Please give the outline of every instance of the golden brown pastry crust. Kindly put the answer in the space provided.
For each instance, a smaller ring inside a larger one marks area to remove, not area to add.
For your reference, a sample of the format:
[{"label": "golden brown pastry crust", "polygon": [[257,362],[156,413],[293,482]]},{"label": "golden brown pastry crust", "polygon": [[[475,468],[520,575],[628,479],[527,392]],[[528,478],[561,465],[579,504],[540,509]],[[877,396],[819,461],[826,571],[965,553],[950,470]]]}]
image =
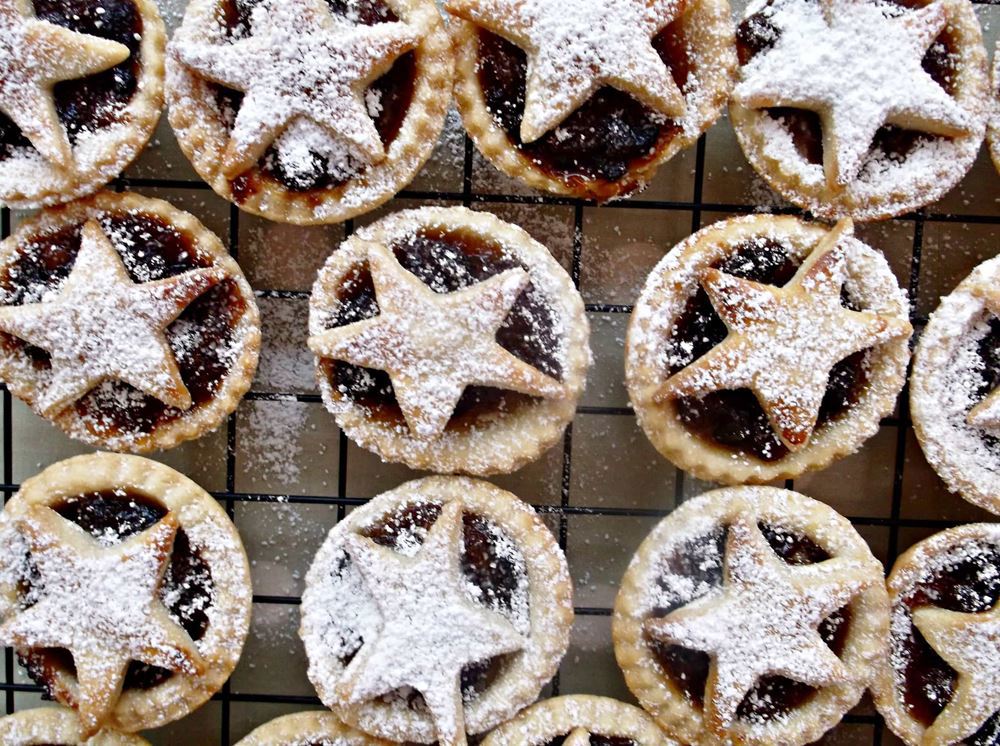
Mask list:
[{"label": "golden brown pastry crust", "polygon": [[323,711],[304,711],[283,716],[263,724],[239,741],[235,746],[295,746],[308,743],[330,743],[339,746],[390,746],[390,743],[354,729],[343,723],[334,713]]},{"label": "golden brown pastry crust", "polygon": [[0,719],[0,741],[7,746],[34,746],[56,744],[68,746],[149,746],[149,742],[138,736],[108,731],[103,731],[89,738],[84,738],[81,731],[79,719],[71,710],[54,707],[41,707],[18,712]]}]

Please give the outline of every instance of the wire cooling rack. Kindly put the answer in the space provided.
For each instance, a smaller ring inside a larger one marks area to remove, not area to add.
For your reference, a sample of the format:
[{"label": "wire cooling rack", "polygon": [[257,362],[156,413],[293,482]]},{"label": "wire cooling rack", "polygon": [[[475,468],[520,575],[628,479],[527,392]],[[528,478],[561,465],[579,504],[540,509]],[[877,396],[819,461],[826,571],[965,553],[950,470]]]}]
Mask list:
[{"label": "wire cooling rack", "polygon": [[[545,694],[589,692],[631,699],[612,657],[609,620],[617,585],[631,555],[654,523],[684,500],[709,488],[659,457],[638,430],[624,390],[622,351],[631,304],[653,264],[676,242],[705,225],[731,215],[759,211],[796,213],[766,188],[747,165],[724,118],[692,148],[665,165],[647,192],[607,207],[529,192],[494,171],[476,152],[453,115],[440,145],[423,173],[391,203],[358,222],[422,203],[459,204],[491,211],[521,225],[553,250],[585,297],[595,355],[587,392],[560,445],[520,473],[494,480],[537,507],[567,552],[576,589],[576,621],[570,651]],[[238,410],[216,434],[156,457],[190,475],[222,502],[240,530],[253,566],[255,618],[240,667],[210,703],[184,720],[146,735],[155,744],[230,745],[259,724],[281,714],[320,705],[305,677],[305,656],[296,634],[303,573],[329,528],[354,506],[415,475],[402,467],[386,465],[349,442],[324,409],[313,382],[310,356],[304,345],[307,295],[316,269],[356,224],[318,228],[278,226],[248,215],[217,197],[190,169],[163,120],[151,149],[113,187],[165,198],[192,212],[222,236],[254,285],[262,313],[265,339],[258,380]],[[923,459],[912,433],[905,390],[896,411],[859,453],[823,471],[784,484],[825,501],[849,517],[888,568],[900,551],[941,528],[991,516],[947,493]],[[936,303],[977,263],[1000,252],[1000,181],[984,151],[966,180],[940,203],[888,222],[859,228],[859,236],[884,252],[913,304],[913,322],[919,332]],[[61,458],[85,451],[32,414],[2,388],[3,495],[9,499],[22,480]],[[822,740],[829,744],[898,744],[866,699]],[[39,705],[40,689],[25,676],[7,647],[0,685],[7,713]],[[991,50],[1000,27],[1000,0],[974,0]],[[171,30],[179,22],[186,0],[165,0],[160,7]],[[0,210],[0,235],[7,238],[23,215]]]}]

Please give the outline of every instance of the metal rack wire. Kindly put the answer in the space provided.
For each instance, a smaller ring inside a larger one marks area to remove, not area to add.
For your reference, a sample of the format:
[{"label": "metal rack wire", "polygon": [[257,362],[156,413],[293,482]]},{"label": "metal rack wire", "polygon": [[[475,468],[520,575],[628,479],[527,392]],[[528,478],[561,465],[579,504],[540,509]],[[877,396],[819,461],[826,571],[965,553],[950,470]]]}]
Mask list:
[{"label": "metal rack wire", "polygon": [[[475,191],[473,177],[473,145],[467,136],[464,143],[462,187],[460,192],[404,190],[397,196],[402,199],[450,202],[470,206],[516,204],[572,207],[574,227],[570,275],[579,288],[583,263],[584,209],[595,204],[575,199],[540,195],[513,195]],[[338,520],[343,518],[348,507],[365,503],[368,499],[347,493],[348,439],[339,433],[336,495],[278,495],[237,490],[237,415],[233,413],[226,424],[225,489],[212,493],[234,518],[236,504],[250,502],[335,505]],[[882,424],[896,429],[890,516],[849,516],[854,525],[887,527],[889,535],[888,557],[891,562],[900,551],[900,530],[905,528],[938,529],[956,524],[952,520],[906,518],[901,515],[904,464],[909,427],[908,396],[904,390],[898,416],[885,419]],[[648,518],[666,515],[669,509],[571,505],[573,427],[571,423],[563,439],[559,503],[534,506],[556,522],[560,547],[566,549],[572,515]],[[702,201],[705,178],[706,135],[701,136],[694,151],[693,195],[690,201],[643,200],[640,195],[621,206],[652,212],[690,212],[692,233],[701,227],[704,212],[743,213],[756,211],[753,205]],[[907,290],[912,303],[917,301],[925,226],[934,223],[1000,225],[1000,214],[957,214],[921,210],[895,219],[913,224],[913,238]],[[231,743],[232,703],[273,703],[305,706],[320,704],[316,697],[232,691],[229,681],[214,698],[220,705],[219,744]],[[11,393],[2,386],[3,416],[3,478],[0,487],[5,501],[18,490],[13,465],[14,428]],[[150,178],[119,178],[114,185],[119,191],[166,188],[208,191],[210,186],[200,181]],[[15,694],[21,692],[41,693],[40,686],[15,682],[15,655],[9,647],[4,652],[5,678],[0,684],[7,714],[15,711]],[[251,391],[245,398],[249,401],[320,403],[318,393]],[[241,213],[237,207],[229,205],[228,247],[235,258],[239,255]],[[850,714],[845,722],[871,724],[874,744],[881,744],[886,731],[878,715]],[[309,292],[279,288],[257,289],[257,298],[306,299]],[[633,415],[630,407],[580,406],[577,414],[605,416]],[[253,595],[254,605],[298,605],[301,599],[297,595]],[[587,303],[587,312],[614,315],[631,313],[631,304]],[[605,606],[580,606],[575,609],[578,616],[610,616],[612,610]],[[11,234],[11,212],[3,207],[0,211],[0,238]],[[677,470],[674,485],[676,504],[684,499],[684,472]],[[1000,6],[1000,0],[974,0],[976,4]],[[913,322],[919,329],[927,320],[914,313]],[[552,693],[560,692],[558,673],[551,685]],[[345,226],[347,236],[354,230],[350,220]],[[778,212],[798,212],[790,208]],[[785,486],[795,488],[790,479]]]}]

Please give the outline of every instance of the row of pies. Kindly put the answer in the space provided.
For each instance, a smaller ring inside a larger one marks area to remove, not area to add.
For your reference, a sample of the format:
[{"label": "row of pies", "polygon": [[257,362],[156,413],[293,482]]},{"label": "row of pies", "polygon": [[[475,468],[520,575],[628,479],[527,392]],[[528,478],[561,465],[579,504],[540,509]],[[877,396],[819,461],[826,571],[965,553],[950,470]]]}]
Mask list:
[{"label": "row of pies", "polygon": [[[0,0],[0,202],[21,207],[52,205],[94,192],[132,163],[154,132],[166,92],[173,130],[197,173],[221,195],[247,210],[278,221],[310,224],[342,221],[377,207],[409,184],[431,154],[443,127],[453,91],[466,129],[482,154],[503,171],[540,190],[602,201],[623,196],[643,186],[662,163],[689,146],[714,123],[727,103],[740,142],[752,166],[784,197],[824,219],[880,220],[930,204],[957,184],[971,166],[998,107],[995,80],[991,88],[981,30],[969,0],[754,0],[735,29],[727,0],[447,0],[448,27],[431,0],[192,0],[169,46],[153,0]],[[994,136],[994,153],[1000,166],[1000,136]]]},{"label": "row of pies", "polygon": [[[909,744],[994,743],[1000,727],[1000,524],[970,524],[943,531],[914,545],[898,559],[886,582],[881,564],[848,520],[817,500],[774,487],[728,487],[683,502],[654,528],[633,557],[622,581],[611,620],[615,654],[626,683],[646,713],[599,697],[567,697],[529,707],[558,669],[568,647],[574,618],[573,591],[565,556],[542,518],[527,503],[488,483],[463,477],[431,477],[404,484],[355,509],[330,530],[305,578],[299,633],[308,658],[308,677],[331,714],[310,713],[277,720],[247,737],[246,746],[405,742],[463,746],[470,735],[487,733],[486,746],[676,746],[680,744],[805,745],[838,724],[869,688],[889,727]],[[0,721],[0,739],[7,746],[60,743],[123,744],[140,742],[116,735],[160,726],[186,715],[216,693],[237,666],[248,629],[252,599],[248,563],[237,531],[219,503],[179,472],[139,457],[99,453],[58,463],[25,482],[0,515],[0,643],[13,646],[31,678],[70,710],[22,714]]]},{"label": "row of pies", "polygon": [[[855,452],[895,408],[909,361],[909,303],[883,255],[855,238],[849,218],[829,227],[788,216],[756,215],[719,222],[698,232],[667,253],[651,273],[633,312],[626,348],[626,382],[639,421],[655,447],[677,465],[703,479],[735,485],[791,478]],[[318,275],[311,297],[308,336],[323,400],[347,436],[389,461],[436,472],[482,475],[515,471],[560,441],[581,397],[590,360],[585,306],[564,266],[526,232],[485,212],[430,207],[393,214],[359,230],[334,251]],[[191,216],[164,202],[130,194],[104,193],[38,214],[0,245],[0,376],[18,397],[74,437],[101,448],[138,453],[172,447],[220,426],[252,385],[262,339],[254,293],[218,238]],[[983,263],[946,298],[930,319],[917,350],[910,395],[915,429],[929,461],[951,489],[987,509],[1000,513],[1000,258]]]}]

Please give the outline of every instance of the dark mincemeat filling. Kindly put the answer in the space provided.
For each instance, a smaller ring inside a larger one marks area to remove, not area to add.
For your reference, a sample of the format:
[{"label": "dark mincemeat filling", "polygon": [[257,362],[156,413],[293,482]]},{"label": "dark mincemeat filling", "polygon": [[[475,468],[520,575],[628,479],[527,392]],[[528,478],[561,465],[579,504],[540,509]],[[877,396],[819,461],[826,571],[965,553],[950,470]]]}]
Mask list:
[{"label": "dark mincemeat filling", "polygon": [[[778,438],[754,394],[749,389],[715,391],[702,397],[682,397],[673,402],[678,416],[685,426],[698,435],[719,445],[770,462],[777,461],[789,454],[788,449]],[[700,286],[675,324],[667,345],[668,359],[686,362],[672,366],[667,372],[670,376],[702,356],[725,339],[728,329],[716,313],[706,292]],[[777,242],[746,243],[724,260],[713,266],[726,273],[759,282],[782,286],[792,279],[799,265],[787,248]],[[859,399],[867,382],[866,364],[867,352],[861,351],[844,359],[832,369],[817,422],[817,429],[841,415]],[[693,344],[691,353],[681,351],[681,344]],[[844,306],[854,307],[845,293]]]},{"label": "dark mincemeat filling", "polygon": [[[918,585],[902,602],[912,611],[927,605],[932,605],[953,611],[968,613],[984,612],[992,608],[1000,597],[1000,577],[995,571],[1000,562],[1000,546],[990,545],[981,546],[982,552],[970,552],[967,558],[935,574]],[[906,663],[903,672],[903,699],[910,715],[925,726],[929,726],[952,699],[958,675],[929,645],[914,625],[909,636],[896,643]],[[984,746],[1000,743],[1000,713],[994,715],[970,738],[962,743]]]},{"label": "dark mincemeat filling", "polygon": [[[331,175],[326,157],[312,152],[312,167],[308,172],[290,173],[283,168],[273,144],[261,159],[259,169],[253,169],[231,180],[230,185],[234,199],[241,204],[260,191],[263,178],[277,181],[290,191],[304,193],[334,189],[346,184],[347,180]],[[384,147],[388,148],[398,135],[411,105],[416,83],[417,69],[416,54],[411,51],[401,56],[389,71],[373,83],[368,90],[378,95],[381,106],[379,114],[373,118]],[[382,0],[326,0],[333,13],[366,26],[400,20]],[[222,8],[227,27],[235,39],[250,36],[252,10],[261,0],[222,0]],[[232,128],[244,97],[242,93],[216,84],[210,84],[227,128]],[[323,195],[315,195],[318,203],[323,199]],[[363,167],[359,163],[359,174]]]},{"label": "dark mincemeat filling", "polygon": [[[63,517],[79,526],[96,538],[120,542],[151,527],[165,516],[167,511],[161,504],[141,494],[122,490],[109,490],[68,499],[53,508]],[[210,606],[213,584],[210,569],[198,551],[192,547],[185,531],[179,528],[176,535],[169,565],[159,594],[171,615],[196,642],[203,637],[208,627],[207,610]],[[31,651],[20,659],[32,679],[50,693],[55,671],[60,670],[76,675],[70,651],[62,649],[40,649]],[[174,674],[169,670],[132,660],[125,678],[123,689],[149,689],[171,678]],[[32,587],[30,578],[18,590],[22,599],[30,594]]]},{"label": "dark mincemeat filling", "polygon": [[[720,588],[723,583],[723,565],[727,530],[721,527],[712,534],[688,541],[665,561],[665,572],[704,583],[709,588]],[[740,719],[758,722],[779,717],[807,703],[817,690],[812,687],[776,674],[760,679],[738,708],[737,715]],[[702,708],[710,661],[707,653],[646,638],[647,642],[666,674],[680,688],[695,707]],[[790,565],[814,564],[830,559],[830,555],[820,546],[807,537],[762,523],[758,526],[777,555]],[[831,650],[839,656],[843,651],[850,628],[851,613],[848,605],[832,614],[819,625],[819,633]],[[653,609],[653,617],[662,617],[696,599],[689,599],[680,604]]]},{"label": "dark mincemeat filling", "polygon": [[[524,593],[525,579],[520,577],[514,560],[499,550],[497,533],[499,529],[484,517],[473,513],[463,513],[463,539],[462,570],[467,579],[483,592],[482,598],[494,609],[509,612],[513,609],[516,594]],[[440,515],[441,506],[431,503],[416,503],[398,508],[395,512],[387,515],[360,533],[381,545],[396,549],[401,536],[411,535],[414,529],[429,530]],[[515,654],[506,654],[468,665],[461,672],[461,687],[463,698],[467,701],[489,688],[503,672],[508,662]],[[406,694],[410,709],[423,710],[426,706],[422,696],[416,691]],[[354,657],[356,650],[343,659],[345,666]]]},{"label": "dark mincemeat filling", "polygon": [[[977,345],[978,354],[983,363],[982,370],[976,371],[980,378],[980,382],[975,391],[975,401],[980,402],[1000,386],[1000,320],[991,315],[987,321],[989,330],[979,341]],[[982,439],[993,452],[1000,454],[1000,439],[987,430],[982,430]]]},{"label": "dark mincemeat filling", "polygon": [[[540,169],[571,187],[584,189],[598,199],[607,199],[628,192],[640,185],[627,180],[630,170],[653,160],[680,131],[680,127],[627,94],[609,86],[604,86],[560,125],[533,143],[521,142],[520,131],[526,97],[527,59],[524,51],[501,37],[479,28],[477,74],[487,107],[513,144]],[[682,21],[678,20],[664,28],[653,40],[653,45],[682,91],[696,66],[689,52]]]},{"label": "dark mincemeat filling", "polygon": [[[637,746],[633,740],[626,737],[591,734],[589,740],[590,746]],[[544,746],[561,746],[570,734],[566,734],[549,740]]]},{"label": "dark mincemeat filling", "polygon": [[[234,280],[225,280],[204,293],[188,306],[167,332],[181,375],[191,394],[195,408],[211,401],[229,371],[230,363],[225,354],[233,345],[236,326],[246,310],[246,302]],[[210,258],[199,256],[189,238],[153,215],[126,213],[101,218],[101,225],[108,233],[130,237],[137,249],[120,255],[133,280],[137,282],[154,281],[213,264]],[[151,433],[156,427],[180,419],[187,412],[171,407],[121,381],[113,381],[89,393],[74,404],[75,411],[97,437]],[[80,247],[80,225],[35,238],[22,247],[18,258],[0,277],[7,305],[21,305],[29,288],[52,287],[69,275]],[[0,349],[9,354],[25,352],[38,370],[50,368],[49,354],[10,335],[0,333]],[[200,336],[197,344],[182,344],[171,336],[178,330],[196,328]]]},{"label": "dark mincemeat filling", "polygon": [[[38,18],[79,32],[118,42],[130,48],[131,56],[118,65],[106,71],[80,79],[61,82],[54,87],[54,96],[59,119],[66,128],[71,143],[75,144],[81,131],[92,131],[116,122],[136,92],[142,63],[140,51],[142,27],[142,19],[132,0],[33,0],[34,11]],[[18,127],[0,111],[0,161],[7,159],[18,149],[31,146]]]},{"label": "dark mincemeat filling", "polygon": [[[392,247],[398,262],[438,292],[453,292],[514,268],[525,267],[512,258],[498,245],[468,231],[436,231],[425,229]],[[521,360],[558,379],[564,374],[557,354],[559,344],[552,310],[541,293],[530,285],[521,294],[495,337],[498,343]],[[389,424],[405,426],[405,421],[395,397],[389,375],[381,371],[357,367],[341,361],[322,360],[323,370],[337,395],[347,398],[368,410],[370,416]],[[483,420],[533,402],[534,397],[489,387],[470,386],[466,388],[448,425],[449,431],[474,427]],[[356,268],[340,289],[338,314],[328,323],[331,329],[377,315],[378,308],[371,276],[366,266]]]},{"label": "dark mincemeat filling", "polygon": [[[772,118],[782,122],[791,134],[800,156],[812,164],[821,165],[823,161],[822,126],[818,113],[801,109],[785,107],[774,107],[766,111]],[[958,69],[957,58],[958,42],[946,28],[928,50],[922,62],[923,69],[950,95],[954,95]],[[771,23],[764,10],[746,18],[737,27],[737,49],[740,65],[746,65],[756,54],[771,48],[780,36],[781,31]],[[895,160],[903,160],[918,146],[939,136],[886,124],[877,131],[871,150],[880,150]],[[917,0],[891,0],[899,6],[918,9],[926,4]]]}]

